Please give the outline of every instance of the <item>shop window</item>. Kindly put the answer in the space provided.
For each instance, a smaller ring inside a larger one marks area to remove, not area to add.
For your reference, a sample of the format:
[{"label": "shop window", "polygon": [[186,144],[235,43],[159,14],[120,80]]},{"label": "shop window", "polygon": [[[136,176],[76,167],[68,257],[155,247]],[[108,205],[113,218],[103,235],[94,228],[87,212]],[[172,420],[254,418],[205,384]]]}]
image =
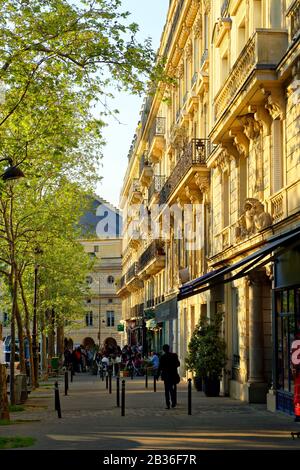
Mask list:
[{"label": "shop window", "polygon": [[291,345],[294,340],[300,333],[300,289],[298,288],[280,290],[275,292],[276,324],[276,335],[277,339],[276,344],[276,386],[277,390],[281,390],[291,395],[291,400],[294,389],[293,368],[291,362]]}]

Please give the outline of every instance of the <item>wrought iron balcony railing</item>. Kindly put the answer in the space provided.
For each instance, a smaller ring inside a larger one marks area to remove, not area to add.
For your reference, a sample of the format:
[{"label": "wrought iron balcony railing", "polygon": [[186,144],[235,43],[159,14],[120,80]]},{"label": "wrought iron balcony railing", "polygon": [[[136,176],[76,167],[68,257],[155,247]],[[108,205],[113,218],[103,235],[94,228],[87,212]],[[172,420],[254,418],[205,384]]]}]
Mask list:
[{"label": "wrought iron balcony railing", "polygon": [[149,143],[149,147],[150,147],[152,143],[155,136],[164,136],[165,132],[165,118],[163,117],[156,117],[153,122],[149,132],[149,137],[148,141]]},{"label": "wrought iron balcony railing", "polygon": [[142,303],[143,304],[138,304],[132,307],[131,310],[131,316],[134,317],[143,317],[144,309],[144,304]]},{"label": "wrought iron balcony railing", "polygon": [[174,169],[169,177],[166,181],[160,193],[159,200],[159,204],[165,204],[170,196],[174,191],[179,183],[183,178],[186,174],[194,165],[205,164],[208,156],[210,154],[211,148],[210,139],[200,139],[194,138],[189,142],[187,146],[183,149],[182,154],[177,163]]},{"label": "wrought iron balcony railing", "polygon": [[136,193],[140,193],[141,190],[139,180],[137,178],[133,179],[133,180],[129,190],[128,198],[131,199],[135,192]]},{"label": "wrought iron balcony railing", "polygon": [[145,167],[151,167],[151,160],[146,151],[142,156],[140,160],[139,173],[140,177]]},{"label": "wrought iron balcony railing", "polygon": [[148,202],[150,203],[154,194],[160,192],[166,180],[166,176],[154,175],[152,179],[152,181],[148,191]]},{"label": "wrought iron balcony railing", "polygon": [[128,270],[126,274],[126,280],[127,284],[129,282],[137,276],[138,268],[138,264],[136,261]]},{"label": "wrought iron balcony railing", "polygon": [[158,256],[165,255],[164,244],[161,240],[155,240],[151,242],[151,243],[142,254],[139,260],[139,271],[143,270],[152,260],[155,260]]},{"label": "wrought iron balcony railing", "polygon": [[150,298],[152,299],[148,299],[146,302],[146,306],[147,308],[151,308],[154,307],[154,298]]},{"label": "wrought iron balcony railing", "polygon": [[120,289],[124,287],[125,287],[125,280],[126,276],[124,275],[123,275],[120,280],[118,284],[118,288]]}]

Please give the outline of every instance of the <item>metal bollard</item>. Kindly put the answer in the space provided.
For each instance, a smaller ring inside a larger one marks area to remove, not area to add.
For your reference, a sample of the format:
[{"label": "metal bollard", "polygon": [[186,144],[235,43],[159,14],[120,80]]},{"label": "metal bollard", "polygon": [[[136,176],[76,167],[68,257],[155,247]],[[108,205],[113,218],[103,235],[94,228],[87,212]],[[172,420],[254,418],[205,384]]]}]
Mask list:
[{"label": "metal bollard", "polygon": [[108,376],[109,382],[109,394],[113,393],[112,392],[112,375],[110,371],[109,374],[109,378]]},{"label": "metal bollard", "polygon": [[121,378],[117,377],[116,382],[116,391],[117,407],[120,407],[120,379]]},{"label": "metal bollard", "polygon": [[153,389],[155,393],[156,391],[156,376],[154,372],[153,379]]},{"label": "metal bollard", "polygon": [[106,371],[106,389],[108,389],[108,374]]},{"label": "metal bollard", "polygon": [[148,388],[148,368],[146,368],[145,381],[145,388]]},{"label": "metal bollard", "polygon": [[59,394],[58,383],[56,380],[55,385],[55,390],[54,388],[55,394],[55,410],[57,411],[58,417],[59,418],[61,418],[61,412],[60,399]]},{"label": "metal bollard", "polygon": [[192,388],[191,381],[193,380],[189,379],[188,380],[188,415],[192,415]]},{"label": "metal bollard", "polygon": [[65,392],[65,396],[69,395],[68,394],[68,390],[69,386],[68,381],[68,371],[65,371],[64,378]]},{"label": "metal bollard", "polygon": [[125,416],[125,380],[122,380],[122,384],[121,401],[121,416]]}]

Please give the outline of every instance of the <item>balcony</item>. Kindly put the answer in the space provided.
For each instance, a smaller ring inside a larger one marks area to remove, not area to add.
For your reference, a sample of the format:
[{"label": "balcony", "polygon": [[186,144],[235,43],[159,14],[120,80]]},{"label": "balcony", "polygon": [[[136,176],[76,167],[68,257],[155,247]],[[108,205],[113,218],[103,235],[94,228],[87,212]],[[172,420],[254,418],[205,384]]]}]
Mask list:
[{"label": "balcony", "polygon": [[131,314],[131,318],[143,317],[144,311],[144,305],[143,303],[141,304],[137,304],[131,308],[130,312]]},{"label": "balcony", "polygon": [[155,305],[157,305],[165,301],[165,298],[163,294],[162,295],[155,298]]},{"label": "balcony", "polygon": [[[227,78],[215,98],[214,108],[215,118],[218,121],[226,110],[228,117],[233,113],[227,112],[229,107],[235,102],[236,98],[240,96],[240,92],[251,75],[256,73],[261,74],[263,70],[274,70],[286,51],[287,47],[287,34],[283,31],[264,29],[258,29],[252,36],[244,47],[232,68]],[[243,98],[245,102],[245,107],[249,100],[248,94],[253,93],[253,85],[248,84],[248,90],[244,89]],[[255,87],[259,88],[259,80],[252,81]]]},{"label": "balcony", "polygon": [[152,299],[148,299],[146,302],[146,308],[153,308],[155,304],[154,299],[155,298],[150,298]]},{"label": "balcony", "polygon": [[133,264],[128,270],[126,274],[126,281],[127,289],[131,292],[133,292],[143,287],[143,282],[138,276],[138,264],[139,263],[135,262]]},{"label": "balcony", "polygon": [[135,221],[137,220],[134,221],[133,220],[128,228],[128,247],[131,248],[136,249],[139,245],[141,242],[141,236],[139,228],[139,221]]},{"label": "balcony", "polygon": [[300,4],[299,0],[294,0],[288,9],[286,15],[290,20],[290,27],[289,29],[290,41],[294,41],[299,37],[300,29]]},{"label": "balcony", "polygon": [[154,175],[152,179],[152,181],[148,191],[148,203],[150,204],[153,198],[158,198],[160,192],[166,180],[166,176]]},{"label": "balcony", "polygon": [[118,282],[117,280],[116,287],[116,293],[118,297],[123,298],[121,297],[126,297],[129,293],[129,292],[126,285],[126,277],[124,274]]},{"label": "balcony", "polygon": [[272,195],[267,202],[267,210],[271,215],[273,219],[274,224],[281,221],[286,218],[290,216],[299,210],[300,204],[300,183],[299,179]]},{"label": "balcony", "polygon": [[165,265],[165,256],[164,243],[159,240],[154,240],[146,249],[141,256],[139,260],[139,275],[144,279],[146,279],[160,271]]},{"label": "balcony", "polygon": [[157,161],[161,158],[165,143],[165,117],[155,117],[149,132],[149,137],[148,141],[149,145],[149,153],[153,162]]},{"label": "balcony", "polygon": [[203,53],[200,60],[200,70],[204,70],[205,68],[205,71],[208,67],[208,49],[204,49]]},{"label": "balcony", "polygon": [[128,197],[128,205],[137,204],[142,201],[142,194],[140,184],[138,179],[133,179],[131,186],[129,190]]},{"label": "balcony", "polygon": [[209,155],[211,147],[209,139],[197,139],[195,138],[190,141],[183,151],[173,171],[165,183],[159,195],[159,204],[161,205],[166,203],[170,197],[175,191],[180,182],[187,176],[191,169],[198,171],[200,167],[206,167],[206,162]]},{"label": "balcony", "polygon": [[151,163],[151,161],[147,153],[144,153],[141,158],[140,161],[140,169],[139,173],[140,177],[139,180],[141,184],[142,185],[148,187],[150,182],[153,175],[153,169]]},{"label": "balcony", "polygon": [[166,57],[167,56],[170,49],[176,28],[178,24],[178,22],[182,9],[184,5],[184,0],[179,0],[173,19],[171,27],[168,36],[167,42],[162,55]]}]

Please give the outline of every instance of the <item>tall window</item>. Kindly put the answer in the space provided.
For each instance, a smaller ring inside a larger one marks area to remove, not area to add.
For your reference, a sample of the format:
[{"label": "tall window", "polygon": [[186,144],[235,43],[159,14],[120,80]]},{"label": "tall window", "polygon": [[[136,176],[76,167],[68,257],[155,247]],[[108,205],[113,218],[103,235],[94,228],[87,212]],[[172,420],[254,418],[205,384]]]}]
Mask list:
[{"label": "tall window", "polygon": [[109,327],[114,327],[115,325],[115,320],[114,311],[107,311],[106,314],[106,326]]},{"label": "tall window", "polygon": [[206,13],[204,16],[204,49],[207,50],[208,48],[209,41],[208,34],[208,16]]},{"label": "tall window", "polygon": [[244,204],[247,197],[247,190],[248,192],[247,185],[248,180],[247,175],[247,159],[243,157],[240,157],[239,162],[239,212],[240,216],[243,213],[244,209]]},{"label": "tall window", "polygon": [[274,194],[281,189],[283,185],[283,163],[282,165],[283,156],[282,122],[280,119],[277,119],[272,121],[272,183],[272,189]]},{"label": "tall window", "polygon": [[239,365],[240,358],[239,335],[238,309],[237,311],[239,302],[238,297],[238,289],[236,288],[232,288],[231,293],[232,291],[232,345],[233,363],[233,367],[238,367]]},{"label": "tall window", "polygon": [[199,38],[197,37],[195,37],[194,42],[193,53],[193,57],[194,73],[198,71],[199,69],[199,59],[200,61],[199,54]]},{"label": "tall window", "polygon": [[93,326],[93,312],[89,311],[91,312],[87,312],[86,315],[86,324],[87,328],[89,326]]},{"label": "tall window", "polygon": [[239,55],[240,54],[245,45],[246,41],[246,37],[245,22],[245,18],[240,24],[238,28],[238,41],[237,48],[238,46],[237,55]]},{"label": "tall window", "polygon": [[227,227],[229,224],[229,178],[228,171],[225,171],[223,174],[223,208],[222,206],[223,212],[223,228]]},{"label": "tall window", "polygon": [[99,246],[97,245],[94,246],[94,250],[95,254],[97,252],[99,252]]}]

